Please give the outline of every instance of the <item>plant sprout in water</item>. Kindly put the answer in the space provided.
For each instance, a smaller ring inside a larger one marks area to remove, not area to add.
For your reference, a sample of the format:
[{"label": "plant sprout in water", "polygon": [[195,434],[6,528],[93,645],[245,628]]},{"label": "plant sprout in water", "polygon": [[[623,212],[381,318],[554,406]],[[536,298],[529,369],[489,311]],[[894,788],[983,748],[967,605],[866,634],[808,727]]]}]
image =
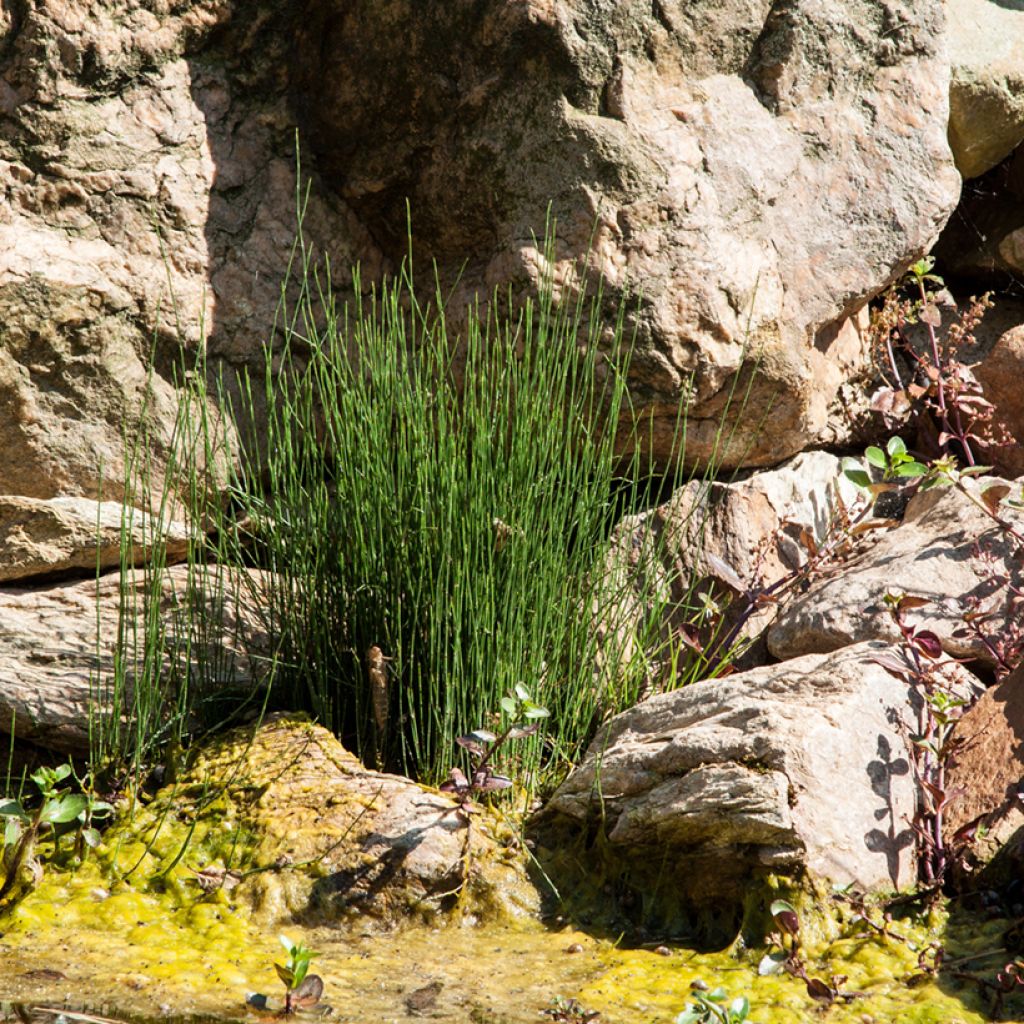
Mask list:
[{"label": "plant sprout in water", "polygon": [[452,793],[459,797],[463,811],[467,809],[474,796],[509,788],[514,784],[511,779],[496,772],[492,763],[495,755],[505,742],[530,736],[539,730],[540,720],[550,716],[548,709],[535,703],[526,687],[519,682],[511,693],[501,698],[500,705],[503,713],[508,716],[509,723],[499,735],[482,728],[457,738],[456,743],[470,753],[472,768],[469,778],[457,767],[451,769],[449,779],[440,786],[441,791]]},{"label": "plant sprout in water", "polygon": [[308,973],[311,961],[317,954],[302,942],[294,943],[287,936],[281,935],[278,939],[288,955],[285,965],[274,963],[275,970],[286,988],[284,1013],[292,1013],[301,1008],[314,1006],[321,998],[323,991],[323,982],[320,976]]},{"label": "plant sprout in water", "polygon": [[5,877],[0,890],[0,901],[8,896],[17,884],[23,868],[28,868],[36,885],[42,878],[43,868],[34,853],[40,839],[53,838],[55,853],[61,836],[72,832],[76,833],[76,852],[83,858],[87,850],[100,844],[100,836],[93,824],[94,819],[110,816],[114,809],[109,803],[98,800],[89,792],[72,793],[59,785],[73,775],[72,765],[65,764],[55,768],[42,767],[30,776],[40,795],[40,803],[34,811],[28,810],[19,799],[9,799],[0,804],[0,819],[5,819],[2,841],[2,858]]},{"label": "plant sprout in water", "polygon": [[750,1004],[746,996],[740,996],[728,1001],[728,995],[724,987],[718,987],[713,990],[705,992],[695,988],[692,994],[693,1002],[681,1013],[676,1018],[675,1024],[754,1024],[749,1020]]}]

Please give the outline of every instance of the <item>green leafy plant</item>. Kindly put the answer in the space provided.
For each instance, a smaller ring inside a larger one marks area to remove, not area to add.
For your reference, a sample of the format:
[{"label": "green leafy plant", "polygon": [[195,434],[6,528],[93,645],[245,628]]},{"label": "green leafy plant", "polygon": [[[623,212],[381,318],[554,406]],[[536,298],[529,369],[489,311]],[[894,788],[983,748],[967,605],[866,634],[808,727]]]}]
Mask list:
[{"label": "green leafy plant", "polygon": [[319,975],[309,974],[309,968],[313,959],[317,954],[302,942],[295,943],[285,935],[281,935],[278,939],[288,955],[285,964],[274,963],[274,967],[286,990],[284,1013],[292,1013],[297,1009],[312,1006],[319,1002],[323,992],[323,980]]},{"label": "green leafy plant", "polygon": [[675,1024],[743,1024],[749,1020],[750,1006],[749,1000],[745,995],[730,999],[724,987],[718,987],[710,991],[702,991],[698,988],[694,988],[691,994],[693,1002],[676,1017]]},{"label": "green leafy plant", "polygon": [[577,999],[557,996],[552,998],[551,1006],[542,1010],[542,1014],[558,1024],[588,1024],[599,1019],[600,1015],[599,1011],[591,1011],[584,1008]]},{"label": "green leafy plant", "polygon": [[[898,436],[892,436],[884,449],[873,445],[865,449],[864,460],[868,468],[856,460],[848,458],[843,460],[843,472],[845,477],[857,486],[876,495],[891,488],[892,483],[900,480],[926,477],[930,468],[908,452],[905,442]],[[874,475],[870,472],[872,468],[879,472]]]},{"label": "green leafy plant", "polygon": [[472,799],[476,796],[512,787],[513,779],[496,773],[493,762],[497,753],[506,742],[531,736],[539,730],[540,720],[550,717],[548,709],[535,703],[526,687],[517,682],[511,693],[501,698],[500,708],[509,721],[499,735],[483,728],[457,738],[457,744],[469,752],[472,764],[468,778],[458,767],[452,769],[448,779],[439,787],[442,791],[452,793],[459,797],[463,811],[468,811]]},{"label": "green leafy plant", "polygon": [[3,850],[4,881],[0,889],[0,900],[6,898],[17,886],[23,869],[27,868],[37,883],[42,877],[42,866],[35,854],[38,843],[48,838],[53,840],[55,852],[61,835],[77,832],[76,849],[82,857],[88,848],[98,845],[100,837],[92,822],[113,813],[113,806],[98,799],[90,792],[71,792],[69,788],[61,787],[61,783],[74,776],[72,766],[66,763],[56,768],[42,767],[30,776],[38,791],[39,801],[34,810],[28,809],[20,800],[10,799],[0,804],[0,819],[4,819]]},{"label": "green leafy plant", "polygon": [[[243,381],[237,407],[243,419],[266,407],[266,443],[245,456],[231,490],[233,516],[260,527],[234,558],[272,570],[262,600],[268,633],[280,642],[274,666],[275,699],[308,709],[366,760],[423,780],[439,782],[447,778],[465,738],[522,679],[534,679],[538,704],[550,707],[552,726],[542,743],[521,733],[520,771],[532,780],[555,775],[576,759],[603,715],[624,708],[640,687],[641,659],[602,657],[594,622],[622,601],[604,574],[613,526],[624,509],[643,507],[662,485],[625,387],[632,345],[624,306],[610,317],[600,292],[556,303],[552,281],[541,282],[539,299],[520,302],[496,293],[489,309],[458,310],[459,329],[452,329],[442,294],[425,300],[407,265],[382,285],[364,290],[357,274],[347,303],[336,297],[299,237],[288,295],[298,298],[282,305],[263,381]],[[367,673],[366,651],[387,651],[387,673]],[[672,599],[644,594],[652,608]]]}]

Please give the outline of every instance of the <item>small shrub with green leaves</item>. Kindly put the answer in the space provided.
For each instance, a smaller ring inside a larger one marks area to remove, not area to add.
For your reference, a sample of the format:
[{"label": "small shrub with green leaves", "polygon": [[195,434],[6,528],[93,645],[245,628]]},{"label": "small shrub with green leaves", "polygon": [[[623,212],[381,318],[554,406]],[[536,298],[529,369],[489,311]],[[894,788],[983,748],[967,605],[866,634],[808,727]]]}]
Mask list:
[{"label": "small shrub with green leaves", "polygon": [[317,954],[302,942],[295,943],[285,935],[281,935],[278,939],[288,955],[285,965],[274,963],[275,970],[286,988],[285,1013],[291,1013],[300,1008],[313,1006],[320,1001],[323,991],[323,981],[320,976],[308,973],[312,960]]},{"label": "small shrub with green leaves", "polygon": [[694,1001],[676,1017],[676,1024],[746,1024],[754,1024],[749,1020],[750,1006],[749,999],[745,996],[735,997],[731,1001],[724,987],[718,987],[713,990],[705,992],[695,988],[690,996]]},{"label": "small shrub with green leaves", "polygon": [[[929,472],[929,467],[910,454],[904,441],[897,435],[887,441],[885,449],[872,445],[865,449],[865,465],[852,458],[843,459],[843,473],[848,480],[864,490],[875,494],[888,489],[894,481],[925,477]],[[878,471],[873,475],[871,469]]]},{"label": "small shrub with green leaves", "polygon": [[97,846],[101,838],[93,823],[97,819],[109,816],[115,810],[110,804],[99,800],[83,785],[82,792],[73,793],[59,784],[74,776],[72,766],[65,764],[55,768],[42,767],[30,776],[39,793],[39,802],[35,809],[28,809],[20,799],[10,799],[0,804],[0,818],[5,821],[3,835],[3,863],[5,878],[0,890],[0,901],[16,889],[23,868],[28,868],[36,881],[42,878],[42,866],[34,854],[40,840],[53,839],[55,852],[61,836],[76,832],[76,852],[83,857],[88,848]]},{"label": "small shrub with green leaves", "polygon": [[493,762],[496,754],[507,741],[525,738],[537,733],[541,720],[550,717],[548,709],[534,702],[528,689],[522,683],[517,683],[510,694],[503,696],[500,702],[501,711],[507,718],[507,724],[499,735],[483,728],[457,738],[456,743],[470,753],[472,768],[469,778],[457,767],[451,770],[449,779],[440,786],[441,791],[453,793],[458,797],[465,812],[474,796],[510,788],[514,784],[510,778],[496,773]]}]

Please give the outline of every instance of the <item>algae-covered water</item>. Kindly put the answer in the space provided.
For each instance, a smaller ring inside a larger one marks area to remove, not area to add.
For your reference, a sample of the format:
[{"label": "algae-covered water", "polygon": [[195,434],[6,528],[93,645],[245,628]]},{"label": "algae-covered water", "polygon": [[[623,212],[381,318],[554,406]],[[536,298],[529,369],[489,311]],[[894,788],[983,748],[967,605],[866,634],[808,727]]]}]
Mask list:
[{"label": "algae-covered water", "polygon": [[[758,952],[699,953],[681,948],[629,949],[566,927],[554,929],[526,919],[512,924],[434,927],[411,926],[386,934],[360,934],[333,928],[285,929],[293,940],[302,938],[319,953],[313,968],[325,981],[323,1005],[302,1015],[358,1024],[407,1020],[417,1015],[452,1022],[539,1022],[556,997],[576,999],[585,1010],[600,1012],[600,1021],[627,1024],[671,1022],[684,1007],[694,981],[750,997],[752,1022],[790,1024],[821,1019],[839,1024],[900,1021],[906,1024],[973,1024],[991,1019],[974,985],[957,980],[921,979],[917,956],[929,937],[924,926],[901,923],[905,943],[857,929],[816,949],[806,965],[814,976],[847,975],[843,990],[863,994],[826,1008],[809,997],[802,982],[786,975],[757,976]],[[279,1008],[282,989],[272,964],[284,958],[275,932],[262,931],[233,909],[223,891],[206,897],[190,909],[168,915],[161,899],[129,891],[95,897],[95,917],[87,922],[79,911],[69,921],[61,904],[23,906],[5,921],[0,946],[0,1017],[15,1004],[78,1009],[135,1020],[200,1017],[228,1020],[267,1018],[268,1013],[246,1007],[247,995],[263,992]],[[946,936],[950,957],[996,949],[1005,921],[973,926],[959,926]],[[1003,1020],[1024,1020],[1024,1004],[1008,1005]],[[990,957],[968,966],[993,972],[1001,962]]]},{"label": "algae-covered water", "polygon": [[[271,1019],[282,1004],[283,988],[273,965],[284,961],[280,932],[317,950],[312,970],[325,981],[321,1006],[302,1011],[309,1019],[368,1024],[422,1017],[470,1024],[537,1023],[558,997],[600,1014],[602,1024],[671,1024],[686,1005],[695,983],[749,997],[754,1024],[798,1024],[819,1019],[840,1024],[976,1024],[990,1019],[991,993],[947,970],[936,977],[927,970],[934,962],[932,943],[941,942],[948,964],[989,978],[1012,957],[1000,950],[1007,922],[936,911],[887,926],[902,938],[877,934],[847,906],[820,895],[801,905],[801,935],[807,975],[835,985],[844,995],[829,1007],[809,997],[804,981],[786,974],[758,976],[763,948],[747,949],[738,941],[722,952],[698,952],[683,945],[627,949],[625,939],[575,929],[561,917],[557,927],[542,922],[538,901],[513,899],[517,887],[528,888],[522,848],[497,841],[501,827],[480,810],[473,828],[481,843],[455,842],[455,851],[475,851],[454,907],[421,898],[364,905],[363,912],[335,914],[335,903],[310,915],[310,894],[343,855],[371,870],[377,820],[347,787],[359,774],[329,734],[304,722],[282,720],[265,725],[256,735],[229,734],[197,761],[189,774],[116,822],[84,864],[76,864],[68,849],[48,851],[44,876],[0,911],[0,1019],[12,1015],[46,1024],[68,1009],[138,1022]],[[575,906],[582,920],[613,922],[600,888],[585,874],[574,892],[561,889],[562,909]],[[770,894],[751,883],[750,910],[764,914]],[[204,884],[230,870],[248,875],[233,886]],[[1006,1005],[1002,1020],[1024,1020],[1024,999]],[[268,1009],[246,1005],[253,992],[269,998]],[[436,811],[428,809],[429,829],[438,830]]]}]

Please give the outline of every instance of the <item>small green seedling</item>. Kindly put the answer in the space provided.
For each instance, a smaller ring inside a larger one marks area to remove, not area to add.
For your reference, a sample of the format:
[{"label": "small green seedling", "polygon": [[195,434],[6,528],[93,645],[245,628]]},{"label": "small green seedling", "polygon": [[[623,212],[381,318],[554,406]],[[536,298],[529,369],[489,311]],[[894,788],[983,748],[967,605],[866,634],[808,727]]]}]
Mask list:
[{"label": "small green seedling", "polygon": [[274,968],[286,988],[284,1013],[294,1013],[297,1009],[313,1006],[320,1001],[323,991],[323,981],[319,976],[308,973],[311,961],[317,954],[302,942],[294,943],[287,936],[281,935],[279,941],[289,956],[284,965],[275,963]]},{"label": "small green seedling", "polygon": [[724,988],[719,987],[709,992],[694,990],[692,995],[694,1002],[677,1016],[675,1024],[754,1024],[749,1020],[750,1006],[748,998],[744,996],[737,997],[727,1002],[728,996]]},{"label": "small green seedling", "polygon": [[468,813],[473,797],[514,786],[511,779],[495,772],[492,761],[497,751],[508,741],[527,737],[537,732],[542,719],[550,716],[548,709],[535,703],[526,687],[517,682],[512,692],[501,699],[500,706],[509,723],[499,735],[482,728],[456,739],[456,743],[468,751],[473,762],[471,775],[467,777],[459,768],[453,768],[448,779],[439,787],[441,791],[456,794],[464,813]]},{"label": "small green seedling", "polygon": [[[925,477],[930,472],[929,467],[918,461],[908,452],[905,442],[897,435],[888,440],[885,450],[873,445],[866,448],[864,458],[868,468],[855,459],[848,458],[843,460],[843,475],[851,482],[863,490],[876,494],[891,488],[894,483],[901,479]],[[870,469],[880,471],[880,480],[875,479]]]},{"label": "small green seedling", "polygon": [[0,890],[0,901],[9,895],[17,883],[23,868],[28,868],[37,884],[42,876],[42,866],[34,856],[37,843],[43,838],[53,837],[55,849],[61,836],[76,831],[76,850],[83,858],[87,849],[98,845],[101,837],[93,825],[94,819],[109,816],[115,810],[109,803],[98,800],[89,792],[73,793],[59,785],[73,775],[72,765],[65,764],[55,768],[42,767],[30,776],[41,797],[40,805],[33,811],[27,810],[20,800],[10,799],[0,804],[0,818],[5,820],[2,838],[2,849],[5,878]]}]

